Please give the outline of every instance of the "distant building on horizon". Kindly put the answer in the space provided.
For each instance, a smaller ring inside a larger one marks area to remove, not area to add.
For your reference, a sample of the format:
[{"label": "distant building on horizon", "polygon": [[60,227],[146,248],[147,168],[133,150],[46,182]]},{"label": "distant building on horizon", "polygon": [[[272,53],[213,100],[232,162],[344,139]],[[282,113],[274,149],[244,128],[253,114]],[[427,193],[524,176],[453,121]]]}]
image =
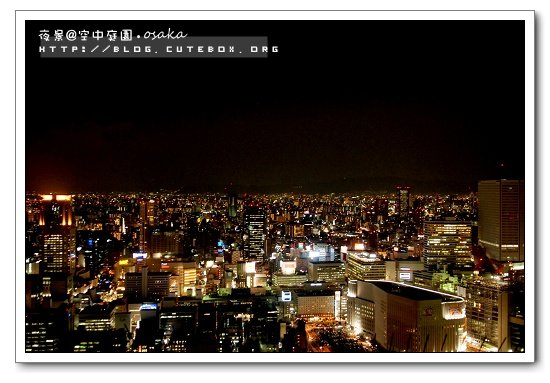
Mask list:
[{"label": "distant building on horizon", "polygon": [[234,218],[237,216],[238,204],[238,198],[237,194],[233,192],[229,192],[227,197],[228,205],[228,209],[227,213],[230,218]]},{"label": "distant building on horizon", "polygon": [[400,220],[408,220],[409,216],[410,204],[410,187],[404,186],[398,186],[396,189],[397,198],[396,199],[396,212]]},{"label": "distant building on horizon", "polygon": [[377,198],[375,202],[375,208],[376,222],[379,223],[383,223],[387,221],[388,217],[388,199],[386,198]]}]

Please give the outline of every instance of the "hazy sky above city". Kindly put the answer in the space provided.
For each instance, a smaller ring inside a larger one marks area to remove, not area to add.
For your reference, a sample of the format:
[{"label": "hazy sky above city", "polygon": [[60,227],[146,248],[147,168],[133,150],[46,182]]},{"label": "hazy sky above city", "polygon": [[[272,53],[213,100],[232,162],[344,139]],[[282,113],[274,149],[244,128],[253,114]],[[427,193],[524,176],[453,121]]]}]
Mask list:
[{"label": "hazy sky above city", "polygon": [[270,45],[277,45],[279,53],[270,53],[268,58],[240,59],[143,58],[139,59],[41,59],[38,54],[39,29],[80,28],[82,24],[53,22],[27,23],[25,167],[26,189],[44,192],[116,191],[172,189],[193,190],[220,190],[231,182],[241,191],[287,189],[303,184],[303,191],[341,191],[347,189],[390,190],[400,182],[422,191],[466,191],[475,187],[478,180],[499,177],[524,178],[524,27],[522,21],[260,21],[90,22],[87,29],[162,29],[183,30],[190,36],[267,36]]}]

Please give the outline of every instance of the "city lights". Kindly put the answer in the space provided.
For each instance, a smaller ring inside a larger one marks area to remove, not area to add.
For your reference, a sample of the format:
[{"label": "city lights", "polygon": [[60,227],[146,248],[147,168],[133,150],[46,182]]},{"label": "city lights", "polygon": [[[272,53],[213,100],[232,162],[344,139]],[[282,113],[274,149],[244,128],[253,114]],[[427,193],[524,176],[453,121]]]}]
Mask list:
[{"label": "city lights", "polygon": [[[253,199],[237,195],[235,215],[229,214],[227,194],[218,194],[155,193],[155,199],[135,193],[82,193],[62,202],[28,196],[26,210],[30,219],[29,239],[35,247],[26,260],[26,270],[32,291],[28,315],[55,315],[55,307],[71,310],[80,323],[63,335],[77,344],[67,345],[76,351],[113,349],[111,343],[98,338],[92,347],[79,332],[127,333],[128,342],[121,342],[117,352],[158,352],[178,350],[188,352],[206,347],[213,352],[246,351],[253,347],[259,350],[334,352],[341,350],[420,352],[508,352],[523,349],[522,326],[524,309],[517,301],[525,266],[523,262],[506,262],[495,269],[490,261],[483,269],[475,264],[480,259],[471,228],[477,200],[474,195],[452,196],[415,195],[410,187],[408,196],[413,202],[423,200],[423,216],[404,218],[404,211],[387,215],[381,224],[376,214],[364,216],[379,199],[393,201],[392,194],[367,193],[353,196],[358,208],[351,215],[344,207],[350,207],[347,194],[302,195],[299,203],[293,194],[256,195]],[[384,338],[374,334],[375,326],[398,328],[376,315],[382,294],[386,305],[399,298],[395,313],[423,320]],[[431,207],[452,198],[453,202],[435,216],[429,214]],[[92,230],[107,208],[110,212],[109,219],[102,222],[111,229]],[[444,218],[458,209],[468,211],[467,220]],[[49,214],[47,209],[75,218],[71,225],[63,224],[60,217]],[[214,331],[214,339],[195,342],[201,331]],[[328,233],[315,229],[328,219],[334,223]],[[411,326],[415,337],[407,338],[405,329]],[[262,206],[262,211],[248,208],[244,203]],[[308,336],[302,335],[300,321],[306,324]],[[183,324],[188,330],[174,338]],[[426,259],[437,256],[437,262],[426,263]],[[360,338],[371,338],[371,343],[365,344]],[[253,346],[251,336],[261,340]],[[44,312],[45,299],[51,306]],[[70,285],[69,275],[77,277]],[[156,340],[154,333],[165,334]],[[503,318],[514,318],[504,324]]]}]

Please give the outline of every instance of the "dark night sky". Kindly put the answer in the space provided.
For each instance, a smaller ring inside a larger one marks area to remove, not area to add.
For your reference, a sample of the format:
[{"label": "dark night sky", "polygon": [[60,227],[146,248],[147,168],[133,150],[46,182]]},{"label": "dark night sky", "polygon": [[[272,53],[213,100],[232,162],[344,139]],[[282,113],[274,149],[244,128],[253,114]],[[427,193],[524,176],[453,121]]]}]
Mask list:
[{"label": "dark night sky", "polygon": [[[26,189],[47,192],[107,191],[177,189],[190,190],[221,189],[231,181],[241,189],[292,190],[292,185],[304,185],[304,191],[341,191],[346,189],[391,190],[396,183],[406,183],[420,191],[465,191],[474,187],[480,178],[524,178],[524,23],[516,21],[235,21],[94,23],[89,29],[103,25],[108,29],[180,29],[192,36],[268,36],[270,45],[278,45],[279,53],[271,53],[268,59],[40,59],[38,55],[39,29],[82,29],[83,24],[51,22],[27,22],[26,125]],[[504,163],[505,173],[498,173],[499,163]]]}]

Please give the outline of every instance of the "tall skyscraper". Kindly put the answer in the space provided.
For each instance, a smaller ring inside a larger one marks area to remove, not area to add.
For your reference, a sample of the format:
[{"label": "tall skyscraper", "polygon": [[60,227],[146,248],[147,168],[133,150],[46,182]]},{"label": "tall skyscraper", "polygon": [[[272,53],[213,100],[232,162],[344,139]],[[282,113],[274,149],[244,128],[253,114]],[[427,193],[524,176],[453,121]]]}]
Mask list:
[{"label": "tall skyscraper", "polygon": [[399,186],[395,189],[397,190],[396,211],[400,220],[407,220],[409,216],[410,204],[410,187],[405,187]]},{"label": "tall skyscraper", "polygon": [[158,215],[159,205],[157,201],[153,199],[148,200],[144,200],[140,201],[140,217],[141,221],[147,225],[154,226],[158,224]]},{"label": "tall skyscraper", "polygon": [[140,228],[139,243],[139,250],[144,253],[149,252],[149,243],[151,235],[151,228],[158,224],[158,208],[159,210],[158,202],[153,199],[148,200],[141,200],[139,204],[140,208],[139,223]]},{"label": "tall skyscraper", "polygon": [[424,266],[426,270],[434,270],[442,268],[445,265],[452,264],[463,265],[472,261],[471,222],[447,220],[448,221],[428,221],[424,222],[424,245],[423,254]]},{"label": "tall skyscraper", "polygon": [[231,218],[235,218],[237,215],[237,209],[238,205],[237,194],[233,192],[229,192],[228,195],[228,216]]},{"label": "tall skyscraper", "polygon": [[39,224],[42,230],[41,249],[44,265],[44,271],[50,273],[69,273],[73,270],[75,250],[76,250],[76,229],[73,222],[72,196],[68,195],[53,195],[42,195],[42,201],[40,207],[40,213]]},{"label": "tall skyscraper", "polygon": [[244,229],[245,233],[244,248],[244,258],[247,260],[255,260],[261,263],[264,261],[264,230],[266,217],[265,213],[262,209],[255,207],[249,207],[244,214]]},{"label": "tall skyscraper", "polygon": [[491,259],[502,262],[511,261],[524,261],[525,199],[524,180],[502,180],[485,180],[478,183],[479,234],[479,242],[486,250],[486,255]]}]

